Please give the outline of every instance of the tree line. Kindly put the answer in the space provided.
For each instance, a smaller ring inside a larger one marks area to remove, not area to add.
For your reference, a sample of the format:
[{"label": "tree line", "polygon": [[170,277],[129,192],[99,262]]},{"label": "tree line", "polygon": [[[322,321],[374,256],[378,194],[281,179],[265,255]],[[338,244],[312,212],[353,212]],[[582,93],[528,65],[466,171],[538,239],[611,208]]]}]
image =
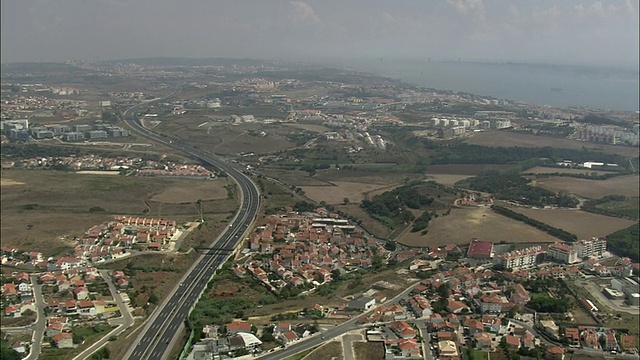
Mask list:
[{"label": "tree line", "polygon": [[573,242],[577,240],[577,236],[562,229],[557,228],[544,223],[517,212],[511,210],[507,208],[502,206],[494,205],[491,209],[495,212],[499,214],[525,223],[547,233],[564,241]]}]

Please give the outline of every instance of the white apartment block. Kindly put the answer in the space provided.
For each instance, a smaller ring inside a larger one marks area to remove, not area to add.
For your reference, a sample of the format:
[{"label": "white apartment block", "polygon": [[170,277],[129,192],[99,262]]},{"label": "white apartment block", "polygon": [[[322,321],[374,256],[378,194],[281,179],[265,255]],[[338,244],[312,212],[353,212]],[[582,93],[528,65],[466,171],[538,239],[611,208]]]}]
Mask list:
[{"label": "white apartment block", "polygon": [[544,252],[541,246],[534,246],[525,249],[508,252],[501,255],[498,258],[499,263],[503,265],[506,268],[516,270],[523,268],[530,267],[536,265],[537,257]]},{"label": "white apartment block", "polygon": [[602,257],[602,256],[606,250],[606,240],[603,238],[596,238],[594,237],[588,240],[581,240],[573,244],[572,243],[572,248],[576,250],[578,258],[582,259],[586,257]]},{"label": "white apartment block", "polygon": [[563,243],[553,243],[555,244],[550,244],[547,250],[547,256],[563,263],[570,264],[575,263],[580,261],[581,259],[578,255],[578,251],[567,244]]}]

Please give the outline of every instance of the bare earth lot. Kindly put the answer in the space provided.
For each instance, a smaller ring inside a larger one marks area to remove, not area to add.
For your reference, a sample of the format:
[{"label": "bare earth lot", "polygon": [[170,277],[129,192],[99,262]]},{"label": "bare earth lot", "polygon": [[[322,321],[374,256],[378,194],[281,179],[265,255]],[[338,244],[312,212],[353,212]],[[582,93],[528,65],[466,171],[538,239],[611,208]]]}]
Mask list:
[{"label": "bare earth lot", "polygon": [[448,244],[467,244],[474,238],[495,242],[504,241],[508,243],[548,243],[557,241],[558,239],[541,231],[522,223],[494,213],[488,208],[468,208],[461,209],[453,208],[449,216],[440,216],[429,223],[427,235],[422,235],[418,232],[414,233],[406,232],[399,237],[398,242],[413,246],[442,246]]},{"label": "bare earth lot", "polygon": [[[232,211],[235,207],[235,200],[226,199],[226,191],[221,182],[210,182],[201,180],[111,176],[69,173],[52,171],[3,170],[0,209],[2,213],[2,225],[0,229],[0,235],[3,245],[42,251],[46,255],[56,254],[76,244],[70,240],[75,236],[80,236],[90,227],[111,219],[115,214],[162,217],[180,222],[197,218],[198,211],[195,201],[213,196],[218,197],[223,191],[224,199],[205,201],[205,212]],[[150,200],[159,195],[161,200],[170,201],[166,203]],[[180,201],[181,196],[185,197],[184,201]]]},{"label": "bare earth lot", "polygon": [[593,199],[602,197],[606,195],[614,194],[623,195],[630,197],[635,197],[639,196],[640,177],[637,175],[626,175],[604,180],[592,180],[563,177],[553,177],[535,180],[535,185],[554,191],[559,191],[564,190],[577,195]]},{"label": "bare earth lot", "polygon": [[579,239],[583,239],[593,237],[602,237],[621,229],[626,228],[634,224],[634,221],[576,210],[562,209],[534,209],[513,207],[512,210],[552,226],[563,229],[569,232],[577,235]]},{"label": "bare earth lot", "polygon": [[517,146],[524,147],[543,147],[548,146],[560,148],[581,149],[584,147],[588,149],[601,148],[603,152],[611,154],[619,154],[625,156],[634,157],[638,157],[638,148],[631,147],[589,143],[569,139],[555,138],[503,131],[489,131],[474,133],[466,142],[470,144],[489,146],[513,147]]}]

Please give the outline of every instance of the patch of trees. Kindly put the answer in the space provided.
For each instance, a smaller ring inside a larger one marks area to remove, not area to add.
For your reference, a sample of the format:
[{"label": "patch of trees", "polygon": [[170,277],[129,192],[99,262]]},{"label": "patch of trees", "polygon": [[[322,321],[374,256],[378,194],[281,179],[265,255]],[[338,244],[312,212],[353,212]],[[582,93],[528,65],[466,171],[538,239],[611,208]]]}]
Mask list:
[{"label": "patch of trees", "polygon": [[22,358],[21,354],[13,349],[5,338],[3,332],[3,335],[0,339],[0,354],[2,359],[13,360],[18,360],[22,359]]},{"label": "patch of trees", "polygon": [[300,169],[309,173],[311,176],[315,174],[317,170],[325,169],[329,169],[331,165],[327,164],[306,164],[308,165],[303,165]]},{"label": "patch of trees", "polygon": [[110,123],[113,124],[118,122],[119,120],[119,118],[117,114],[113,112],[109,111],[104,111],[101,116],[102,121],[106,123]]},{"label": "patch of trees", "polygon": [[515,212],[507,208],[502,206],[495,205],[491,207],[493,211],[501,215],[523,222],[549,234],[562,240],[569,242],[573,242],[577,240],[577,236],[562,229],[557,228],[544,223],[526,216],[520,213]]},{"label": "patch of trees", "polygon": [[414,222],[412,227],[411,232],[417,232],[427,228],[429,222],[432,218],[432,214],[428,211],[424,211],[421,216],[417,218]]},{"label": "patch of trees", "polygon": [[598,115],[590,114],[588,115],[587,115],[582,118],[575,119],[576,122],[593,124],[596,125],[620,125],[621,122],[604,116]]},{"label": "patch of trees", "polygon": [[628,228],[621,230],[609,235],[606,237],[607,243],[607,248],[612,252],[623,257],[629,257],[635,262],[640,261],[640,244],[638,240],[640,237],[640,228],[638,222]]},{"label": "patch of trees", "polygon": [[[597,161],[607,163],[615,163],[623,167],[627,167],[627,161],[625,157],[613,154],[605,154],[601,152],[589,150],[585,148],[581,150],[549,147],[540,147],[536,148],[522,147],[493,147],[460,143],[454,143],[447,147],[439,147],[435,149],[435,153],[431,158],[431,164],[437,165],[448,164],[503,164],[516,163],[531,159],[544,159],[545,163],[554,164],[565,159],[570,159],[575,162]],[[433,144],[427,140],[423,140],[423,146],[427,149],[433,149]]]},{"label": "patch of trees", "polygon": [[415,216],[406,208],[414,209],[418,209],[424,206],[430,205],[435,199],[420,194],[416,188],[410,185],[404,185],[376,196],[371,200],[365,200],[361,203],[361,207],[371,216],[379,220],[389,228],[393,228],[397,222],[408,222],[414,220]]},{"label": "patch of trees", "polygon": [[294,204],[293,209],[294,211],[299,212],[313,212],[317,207],[317,205],[315,205],[306,201],[301,201]]},{"label": "patch of trees", "polygon": [[234,318],[243,318],[245,310],[253,308],[256,304],[252,301],[244,297],[235,297],[223,299],[209,299],[203,297],[197,304],[190,316],[190,319],[196,328],[200,328],[207,324],[212,324],[223,325],[229,323]]},{"label": "patch of trees", "polygon": [[579,204],[579,200],[563,192],[557,194],[551,191],[541,188],[528,185],[529,180],[515,173],[500,173],[496,171],[491,171],[482,175],[460,181],[455,185],[478,191],[488,192],[499,199],[517,201],[521,203],[533,206],[542,207],[550,205],[573,208]]},{"label": "patch of trees", "polygon": [[533,294],[531,299],[529,303],[527,303],[527,307],[535,310],[539,312],[552,313],[565,313],[570,310],[571,304],[569,300],[565,297],[558,298],[554,298],[546,294]]},{"label": "patch of trees", "polygon": [[637,207],[626,207],[614,209],[607,209],[599,206],[604,204],[613,203],[623,203],[627,201],[626,197],[622,195],[608,195],[598,199],[593,199],[586,201],[583,205],[581,209],[590,212],[610,216],[617,217],[638,219],[640,214]]}]

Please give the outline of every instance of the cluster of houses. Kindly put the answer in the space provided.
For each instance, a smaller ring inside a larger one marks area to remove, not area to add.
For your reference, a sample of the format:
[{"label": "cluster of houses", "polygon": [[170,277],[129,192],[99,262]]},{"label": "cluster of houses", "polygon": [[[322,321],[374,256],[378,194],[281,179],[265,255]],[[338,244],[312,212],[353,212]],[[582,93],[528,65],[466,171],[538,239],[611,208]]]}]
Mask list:
[{"label": "cluster of houses", "polygon": [[[262,346],[263,342],[257,337],[257,332],[266,333],[270,333],[275,341],[285,347],[301,339],[306,338],[318,331],[312,325],[300,323],[295,325],[289,322],[280,322],[263,327],[259,329],[248,321],[234,321],[227,324],[222,328],[215,325],[206,325],[202,331],[205,337],[196,342],[187,359],[216,358],[222,359],[232,357],[240,353],[244,353],[248,354],[262,351]],[[310,316],[320,316],[324,313],[321,306],[316,304],[304,311]]]},{"label": "cluster of houses", "polygon": [[[94,294],[89,289],[92,285],[105,284],[95,267],[65,267],[59,270],[45,271],[36,275],[38,283],[42,284],[42,290],[44,301],[44,310],[47,317],[44,335],[56,346],[60,348],[74,348],[71,325],[72,321],[77,325],[83,322],[104,319],[117,315],[118,308],[112,300],[96,300]],[[3,318],[14,318],[24,316],[28,309],[33,312],[38,311],[35,301],[29,274],[21,271],[3,275],[2,298],[4,309]],[[127,288],[129,283],[125,283],[121,288]],[[113,272],[115,280],[117,272]]]},{"label": "cluster of houses", "polygon": [[0,290],[2,297],[2,304],[4,309],[3,314],[4,317],[20,317],[28,311],[35,312],[37,311],[36,305],[34,299],[33,291],[29,274],[22,272],[3,273],[2,286]]},{"label": "cluster of houses", "polygon": [[18,162],[14,161],[7,161],[2,163],[2,168],[49,169],[61,169],[63,168],[75,171],[90,170],[115,171],[132,171],[132,174],[140,176],[156,176],[202,178],[207,179],[215,177],[215,173],[197,164],[183,164],[165,160],[163,161],[145,160],[141,158],[118,157],[114,158],[104,157],[97,155],[84,155],[80,156],[72,155],[67,156],[45,157],[36,157],[23,159]]},{"label": "cluster of houses", "polygon": [[371,266],[375,254],[383,256],[389,252],[379,243],[364,236],[363,232],[345,220],[339,219],[337,214],[328,213],[323,209],[318,209],[316,214],[302,215],[294,212],[269,216],[265,223],[249,241],[250,256],[233,270],[240,277],[251,275],[272,291],[276,292],[288,285],[297,286],[308,284],[316,286],[332,281],[332,272],[337,271],[343,272]]},{"label": "cluster of houses", "polygon": [[115,216],[114,220],[103,223],[92,227],[85,232],[81,238],[76,238],[77,244],[72,255],[52,257],[46,260],[40,252],[22,252],[15,248],[6,247],[2,248],[0,257],[2,265],[13,266],[26,265],[49,271],[70,269],[84,267],[90,262],[96,263],[125,256],[127,250],[135,244],[140,244],[150,250],[158,251],[169,244],[172,237],[177,236],[178,229],[175,222],[164,219],[122,216]]},{"label": "cluster of houses", "polygon": [[539,321],[547,334],[554,339],[562,341],[571,348],[581,348],[613,352],[622,351],[633,354],[638,354],[638,335],[626,334],[617,332],[613,329],[606,329],[586,326],[559,328],[553,320]]}]

